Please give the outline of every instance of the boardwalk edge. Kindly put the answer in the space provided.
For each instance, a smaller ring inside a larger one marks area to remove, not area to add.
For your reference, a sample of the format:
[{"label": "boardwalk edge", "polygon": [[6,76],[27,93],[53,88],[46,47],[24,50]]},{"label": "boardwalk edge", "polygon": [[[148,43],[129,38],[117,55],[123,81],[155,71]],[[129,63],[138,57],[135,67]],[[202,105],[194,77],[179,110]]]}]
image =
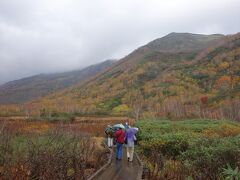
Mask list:
[{"label": "boardwalk edge", "polygon": [[112,158],[113,154],[113,150],[110,148],[105,144],[105,145],[108,149],[110,151],[110,155],[107,163],[103,166],[97,171],[86,180],[93,180],[94,179],[104,171],[102,170],[105,170],[111,163]]},{"label": "boardwalk edge", "polygon": [[136,152],[134,153],[139,164],[140,165],[140,169],[137,176],[137,180],[142,180],[143,168],[144,165],[140,158],[137,154]]}]

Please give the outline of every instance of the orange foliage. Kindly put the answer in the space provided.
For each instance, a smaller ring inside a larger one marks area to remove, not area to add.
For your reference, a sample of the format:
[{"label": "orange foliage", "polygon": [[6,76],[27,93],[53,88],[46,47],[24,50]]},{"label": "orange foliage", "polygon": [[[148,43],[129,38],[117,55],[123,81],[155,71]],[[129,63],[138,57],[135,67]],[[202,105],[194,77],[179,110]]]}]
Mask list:
[{"label": "orange foliage", "polygon": [[222,62],[219,66],[219,67],[221,70],[226,69],[230,66],[228,62]]},{"label": "orange foliage", "polygon": [[224,86],[230,86],[231,82],[231,77],[229,76],[226,75],[222,76],[217,80],[216,85],[218,88]]},{"label": "orange foliage", "polygon": [[[20,165],[16,166],[10,167],[11,170],[10,170],[12,177],[15,177],[16,179],[16,180],[20,179],[19,180],[23,178],[26,179],[28,179],[30,171],[23,165]],[[0,171],[1,173],[1,169]]]},{"label": "orange foliage", "polygon": [[42,123],[35,122],[31,122],[29,123],[25,123],[25,126],[22,127],[21,132],[26,133],[46,133],[50,128],[50,124],[48,123],[40,122]]},{"label": "orange foliage", "polygon": [[227,124],[225,124],[221,125],[218,129],[208,129],[203,132],[203,134],[207,137],[224,137],[235,136],[240,134],[240,126],[235,126]]}]

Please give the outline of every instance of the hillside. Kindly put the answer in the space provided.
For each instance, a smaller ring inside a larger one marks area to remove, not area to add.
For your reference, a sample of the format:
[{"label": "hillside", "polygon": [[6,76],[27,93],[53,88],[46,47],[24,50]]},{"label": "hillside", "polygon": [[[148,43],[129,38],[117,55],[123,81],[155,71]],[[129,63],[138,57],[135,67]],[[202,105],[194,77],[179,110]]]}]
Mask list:
[{"label": "hillside", "polygon": [[69,72],[50,74],[41,74],[34,76],[12,81],[0,86],[0,104],[10,104],[23,103],[41,97],[45,96],[49,94],[69,87],[79,83],[91,77],[108,68],[112,65],[114,61],[108,60],[101,63],[94,65],[88,67],[83,69]]},{"label": "hillside", "polygon": [[164,117],[171,118],[200,117],[240,119],[238,111],[240,107],[239,99],[240,93],[239,87],[240,81],[240,34],[226,36],[220,35],[202,35],[186,33],[172,33],[164,37],[153,41],[137,49],[130,54],[119,61],[113,66],[94,78],[82,84],[63,91],[54,93],[46,97],[27,104],[27,107],[31,109],[31,113],[37,115],[46,114],[50,115],[57,112],[63,112],[83,114],[91,114],[130,115],[137,119],[140,117]]},{"label": "hillside", "polygon": [[170,52],[174,53],[183,52],[189,52],[191,53],[195,51],[198,51],[205,48],[207,46],[213,44],[218,41],[219,38],[224,37],[224,36],[220,34],[208,35],[197,34],[185,33],[171,33],[166,36],[162,38],[157,39],[149,43],[144,47],[146,47],[152,50],[160,52]]}]

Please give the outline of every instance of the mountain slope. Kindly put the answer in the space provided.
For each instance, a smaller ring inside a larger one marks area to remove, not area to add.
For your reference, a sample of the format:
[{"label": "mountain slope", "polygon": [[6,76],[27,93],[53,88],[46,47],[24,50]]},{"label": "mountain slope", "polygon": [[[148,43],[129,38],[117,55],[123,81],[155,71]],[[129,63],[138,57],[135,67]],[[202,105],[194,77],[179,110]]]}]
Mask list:
[{"label": "mountain slope", "polygon": [[[142,109],[147,112],[154,111],[155,114],[160,112],[159,108],[166,99],[175,98],[186,97],[184,101],[197,101],[201,95],[203,95],[205,90],[195,79],[186,74],[186,70],[193,66],[198,66],[211,49],[215,49],[215,46],[220,46],[228,43],[227,37],[220,35],[201,35],[185,33],[171,33],[165,37],[155,40],[136,50],[121,60],[112,67],[94,79],[78,87],[75,87],[63,93],[57,93],[43,99],[38,100],[33,104],[40,104],[46,101],[57,110],[64,111],[64,108],[58,109],[56,104],[60,104],[67,101],[73,104],[71,111],[77,111],[83,113],[101,113],[105,114],[112,113],[124,113],[133,112],[138,113],[137,110]],[[67,108],[72,105],[66,105]]]},{"label": "mountain slope", "polygon": [[0,104],[8,104],[23,103],[40,97],[45,96],[56,91],[61,90],[81,82],[87,79],[108,68],[115,62],[111,60],[108,60],[101,63],[94,65],[88,67],[83,69],[69,72],[50,74],[42,74],[13,81],[0,86]]},{"label": "mountain slope", "polygon": [[180,52],[189,52],[198,51],[206,47],[207,46],[211,45],[218,41],[218,39],[224,37],[224,36],[220,34],[208,35],[197,34],[185,33],[171,33],[166,36],[162,38],[157,39],[147,44],[146,47],[153,50],[161,52],[171,52],[175,53]]},{"label": "mountain slope", "polygon": [[240,107],[240,34],[227,36],[219,35],[201,35],[185,33],[172,33],[164,37],[153,41],[137,49],[116,63],[110,68],[86,82],[53,94],[26,104],[26,108],[34,115],[40,116],[43,112],[48,115],[55,114],[61,112],[84,114],[132,115],[137,119],[140,117],[166,117],[171,118],[200,117],[240,119],[238,111]]}]

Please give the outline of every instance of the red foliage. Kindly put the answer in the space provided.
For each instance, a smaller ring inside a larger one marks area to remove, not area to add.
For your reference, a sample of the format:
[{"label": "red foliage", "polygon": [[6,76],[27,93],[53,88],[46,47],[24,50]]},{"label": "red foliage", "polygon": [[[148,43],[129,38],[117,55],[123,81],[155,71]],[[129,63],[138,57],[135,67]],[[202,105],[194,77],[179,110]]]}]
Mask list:
[{"label": "red foliage", "polygon": [[208,103],[208,97],[206,96],[204,96],[200,98],[201,103],[205,105],[206,104]]}]

